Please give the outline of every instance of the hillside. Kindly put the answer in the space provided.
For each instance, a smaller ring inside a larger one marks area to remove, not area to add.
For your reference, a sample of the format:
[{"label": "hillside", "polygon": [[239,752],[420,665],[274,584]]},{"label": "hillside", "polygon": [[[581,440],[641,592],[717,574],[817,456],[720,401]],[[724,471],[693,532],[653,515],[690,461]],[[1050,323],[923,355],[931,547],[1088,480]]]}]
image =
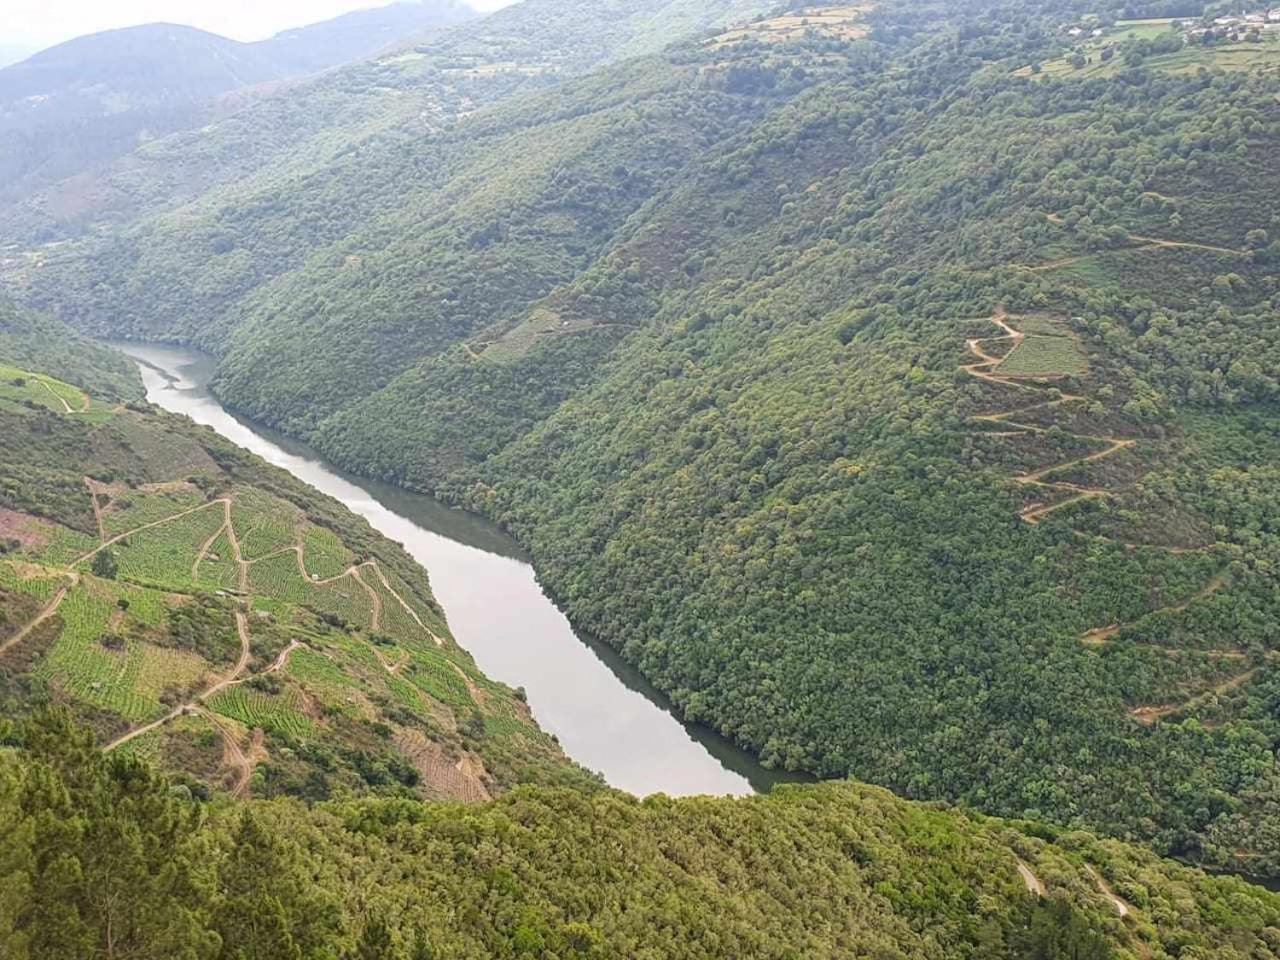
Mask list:
[{"label": "hillside", "polygon": [[[1280,208],[1274,188],[1280,88],[1270,46],[1260,61],[1184,45],[1176,59],[1123,19],[1164,14],[1160,5],[1094,4],[1122,51],[1101,70],[1048,67],[1076,54],[1066,28],[1081,16],[1074,3],[906,3],[736,24],[575,79],[602,55],[584,40],[564,77],[527,57],[497,17],[365,71],[455,71],[458,121],[416,137],[397,119],[367,139],[350,127],[331,153],[296,155],[282,167],[175,208],[163,182],[129,227],[9,258],[4,276],[26,296],[90,331],[195,342],[221,355],[217,391],[233,407],[311,440],[338,463],[466,504],[502,522],[529,547],[543,582],[582,630],[611,642],[681,707],[775,764],[877,783],[908,797],[962,802],[989,813],[1088,827],[1168,853],[1269,876],[1280,872],[1275,806],[1280,588],[1275,579],[1279,363],[1275,325]],[[612,56],[654,34],[633,19],[607,43]],[[463,60],[469,29],[500,38],[482,61]],[[373,88],[362,79],[348,100],[333,79],[328,122]],[[548,3],[511,7],[510,18],[580,8]]]},{"label": "hillside", "polygon": [[309,808],[284,800],[205,805],[118,752],[105,758],[64,716],[44,714],[6,736],[19,749],[0,752],[0,823],[10,841],[3,850],[9,884],[0,914],[0,936],[14,960],[41,960],[110,952],[139,957],[231,958],[237,956],[411,958],[615,957],[711,958],[864,957],[880,960],[1119,960],[1212,957],[1216,960],[1266,960],[1279,956],[1280,897],[1233,879],[1213,879],[1140,850],[1078,832],[1054,834],[1028,824],[1003,823],[903,802],[883,791],[851,785],[786,788],[767,798],[639,801],[616,793],[523,788],[496,802],[472,807],[393,800],[346,801]]},{"label": "hillside", "polygon": [[242,43],[187,26],[159,23],[97,33],[63,43],[0,70],[0,202],[12,202],[56,181],[89,172],[145,142],[175,131],[199,127],[230,108],[220,97],[241,89],[307,75],[368,56],[427,31],[475,16],[470,9],[451,0],[432,0],[422,3],[398,3],[285,32],[261,42]]},{"label": "hillside", "polygon": [[[521,782],[591,783],[537,727],[513,691],[487,680],[452,639],[422,570],[403,552],[333,501],[184,419],[94,396],[49,375],[0,363],[0,704],[7,715],[24,715],[43,702],[64,704],[95,730],[108,750],[148,757],[203,789],[321,799],[336,794],[391,792],[470,800],[485,799]],[[99,348],[85,348],[79,367],[89,366]],[[0,341],[0,361],[12,359]]]},{"label": "hillside", "polygon": [[[313,207],[305,216],[317,244],[331,241],[362,218],[373,218],[396,201],[405,155],[480,107],[522,91],[542,89],[625,56],[651,52],[688,33],[722,26],[771,7],[769,0],[525,0],[494,13],[447,29],[409,48],[300,82],[227,101],[225,114],[196,129],[153,140],[88,175],[64,179],[0,207],[0,251],[16,250],[45,261],[54,242],[108,229],[111,242],[130,224],[143,235],[154,234],[153,217],[160,223],[209,217],[213,230],[226,234],[230,222],[246,215],[259,220],[300,212],[279,208],[272,198],[280,189],[313,191],[343,200],[336,208]],[[83,248],[60,249],[57,256],[95,256],[100,245],[90,242]],[[414,165],[414,177],[431,172],[426,162]],[[274,231],[261,221],[262,232]]]},{"label": "hillside", "polygon": [[102,398],[129,401],[143,399],[144,392],[135,367],[127,358],[115,352],[97,347],[74,330],[52,317],[19,308],[8,300],[0,299],[0,360],[20,368],[43,371],[59,379],[83,385],[85,389]]},{"label": "hillside", "polygon": [[[1027,73],[1025,64],[1065,54],[1063,6],[836,8],[798,32],[785,16],[712,35],[481,111],[406,151],[388,141],[327,167],[300,186],[260,181],[234,198],[222,192],[96,246],[59,248],[9,272],[28,294],[92,330],[196,342],[220,353],[219,395],[246,413],[309,438],[340,464],[462,502],[499,520],[530,546],[543,581],[583,630],[614,643],[683,709],[780,765],[875,782],[911,797],[957,799],[992,813],[1086,825],[1184,856],[1268,874],[1280,869],[1270,796],[1276,786],[1274,537],[1276,341],[1272,335],[1278,204],[1268,185],[1280,119],[1275,73],[1250,67],[1191,74],[1137,44],[1114,75]],[[939,44],[942,15],[967,42]]]}]

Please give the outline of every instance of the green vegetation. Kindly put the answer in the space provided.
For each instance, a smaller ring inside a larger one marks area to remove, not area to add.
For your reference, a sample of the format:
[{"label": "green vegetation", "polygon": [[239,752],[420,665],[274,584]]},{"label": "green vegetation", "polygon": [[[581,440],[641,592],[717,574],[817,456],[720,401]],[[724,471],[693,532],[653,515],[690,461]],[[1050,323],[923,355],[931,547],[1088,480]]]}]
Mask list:
[{"label": "green vegetation", "polygon": [[[210,787],[321,799],[335,793],[375,792],[469,798],[498,792],[517,782],[566,782],[594,786],[520,710],[514,691],[485,681],[483,701],[473,699],[458,670],[475,668],[452,643],[420,567],[343,508],[194,425],[135,406],[111,408],[50,377],[5,369],[13,390],[32,394],[0,404],[0,522],[5,533],[0,561],[0,715],[24,715],[49,700],[68,704],[113,749],[132,750]],[[467,767],[465,776],[446,763],[422,764],[403,742]],[[412,701],[403,695],[405,682],[421,691]],[[167,472],[180,464],[194,471],[177,477]],[[247,557],[249,543],[269,552]],[[102,415],[82,416],[82,402]]]},{"label": "green vegetation", "polygon": [[0,753],[0,825],[5,831],[6,894],[0,936],[13,960],[52,960],[112,953],[140,958],[331,957],[422,958],[614,957],[713,958],[859,957],[964,960],[1112,960],[1211,957],[1215,960],[1271,960],[1279,955],[1280,897],[1233,879],[1209,877],[1116,842],[903,802],[880,790],[852,785],[779,788],[770,798],[639,801],[616,793],[524,788],[492,803],[470,808],[402,799],[349,800],[308,808],[286,800],[206,805],[153,773],[136,757],[104,756],[63,715],[45,713],[9,736],[18,748]]},{"label": "green vegetation", "polygon": [[[1262,29],[1233,31],[1214,29],[1211,18],[1198,25],[1191,19],[1154,18],[1143,20],[1118,21],[1114,26],[1088,28],[1084,32],[1084,42],[1078,42],[1069,54],[1016,71],[1022,77],[1088,79],[1114,78],[1127,69],[1137,67],[1174,73],[1197,73],[1201,70],[1253,71],[1280,68],[1280,34]],[[1096,28],[1101,36],[1092,36]]]},{"label": "green vegetation", "polygon": [[[1280,138],[1280,76],[1268,69],[1164,69],[1159,58],[1188,56],[1141,27],[1103,73],[1017,75],[1069,52],[1062,29],[1083,11],[1063,0],[881,4],[853,30],[754,28],[728,42],[712,20],[756,5],[708,4],[707,33],[662,50],[640,14],[692,12],[694,4],[555,4],[545,0],[403,54],[332,74],[186,138],[156,142],[107,177],[121,210],[90,210],[95,231],[49,251],[37,245],[77,224],[49,223],[50,198],[10,221],[21,250],[3,270],[7,282],[90,331],[177,338],[218,353],[217,392],[233,407],[311,440],[335,462],[484,511],[528,545],[542,581],[580,628],[618,647],[691,719],[711,725],[777,765],[873,782],[902,794],[1149,844],[1160,853],[1270,875],[1280,874],[1278,715],[1280,376],[1280,195],[1273,189]],[[498,706],[473,723],[465,657],[418,634],[379,584],[340,564],[377,557],[427,624],[440,622],[417,573],[343,520],[247,505],[243,536],[250,572],[251,609],[328,633],[346,674],[374,676],[353,702],[316,669],[278,679],[313,689],[311,709],[363,750],[388,741],[358,718],[424,702],[460,752],[478,730],[512,778],[526,725]],[[92,536],[80,478],[18,466],[2,479],[3,503]],[[301,496],[211,448],[223,491],[243,505],[246,485],[298,506]],[[291,743],[262,789],[307,795],[307,745]],[[344,651],[340,638],[392,632],[400,673]],[[1100,21],[1168,14],[1164,2],[1091,4]],[[332,528],[345,550],[317,542],[315,567],[306,561],[306,525]],[[607,36],[574,45],[555,70],[550,34]],[[643,41],[645,56],[575,77]],[[1005,318],[1029,334],[1006,361]],[[70,439],[53,454],[47,462],[80,462]],[[575,34],[560,16],[597,16]],[[403,783],[385,761],[369,777]],[[429,770],[431,746],[411,752]]]},{"label": "green vegetation", "polygon": [[[80,384],[89,391],[108,399],[132,400],[143,397],[142,386],[136,370],[127,359],[112,351],[92,345],[69,327],[47,316],[24,310],[0,296],[0,356],[12,367],[46,372],[45,380],[55,378]],[[74,406],[82,395],[78,389],[68,387],[67,399]],[[42,397],[36,392],[26,398],[50,406],[48,392]],[[8,387],[0,387],[0,397],[8,397]],[[0,383],[4,380],[13,380],[6,375],[0,375]],[[63,410],[60,403],[52,409]]]},{"label": "green vegetation", "polygon": [[1087,363],[1079,347],[1070,336],[1045,336],[1031,335],[1021,341],[995,369],[1000,375],[1015,376],[1029,376],[1082,375],[1087,372]]}]

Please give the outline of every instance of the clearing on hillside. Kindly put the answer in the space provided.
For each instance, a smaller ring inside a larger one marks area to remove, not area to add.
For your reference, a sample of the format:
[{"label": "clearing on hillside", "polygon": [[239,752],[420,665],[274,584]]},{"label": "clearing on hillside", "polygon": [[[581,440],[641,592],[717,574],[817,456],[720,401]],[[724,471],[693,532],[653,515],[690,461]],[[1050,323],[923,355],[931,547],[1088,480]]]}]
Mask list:
[{"label": "clearing on hillside", "polygon": [[1085,374],[1088,369],[1087,361],[1076,340],[1063,332],[1049,335],[1031,333],[1019,342],[1009,354],[994,370],[1000,375],[1033,377],[1042,376],[1077,376]]},{"label": "clearing on hillside", "polygon": [[821,36],[844,40],[856,40],[866,36],[870,30],[859,21],[864,13],[872,10],[871,4],[861,5],[815,6],[781,16],[752,23],[712,38],[706,43],[718,47],[745,40],[754,40],[773,43],[802,39],[811,33]]}]

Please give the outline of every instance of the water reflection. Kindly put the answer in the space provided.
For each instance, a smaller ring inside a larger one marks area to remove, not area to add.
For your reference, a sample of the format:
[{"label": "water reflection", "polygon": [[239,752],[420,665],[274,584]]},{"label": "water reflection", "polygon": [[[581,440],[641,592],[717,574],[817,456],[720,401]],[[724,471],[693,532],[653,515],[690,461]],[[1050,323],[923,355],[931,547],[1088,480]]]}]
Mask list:
[{"label": "water reflection", "polygon": [[671,711],[669,702],[607,645],[578,638],[567,619],[544,594],[523,551],[513,540],[483,519],[396,487],[352,476],[327,465],[305,445],[228,413],[206,388],[214,367],[209,357],[167,345],[115,343],[118,348],[138,360],[151,402],[190,417],[344,503],[385,535],[401,543],[428,570],[434,592],[444,608],[455,637],[490,677],[527,690],[530,705],[542,726],[557,735],[571,758],[602,773],[611,785],[641,795],[743,794],[767,791],[777,782],[799,778],[762,768],[754,758],[707,728],[683,725]]}]

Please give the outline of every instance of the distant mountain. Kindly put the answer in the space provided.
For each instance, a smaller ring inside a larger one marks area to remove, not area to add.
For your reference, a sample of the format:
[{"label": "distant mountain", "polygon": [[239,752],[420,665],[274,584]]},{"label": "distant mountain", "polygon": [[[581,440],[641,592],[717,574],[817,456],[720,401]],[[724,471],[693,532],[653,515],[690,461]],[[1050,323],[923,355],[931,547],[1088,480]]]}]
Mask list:
[{"label": "distant mountain", "polygon": [[19,62],[35,52],[36,48],[24,44],[0,43],[0,67]]},{"label": "distant mountain", "polygon": [[473,9],[453,0],[430,0],[356,12],[329,21],[289,31],[257,43],[242,43],[187,26],[159,23],[97,33],[63,43],[0,70],[0,197],[18,196],[56,180],[79,174],[129,151],[153,137],[206,124],[219,113],[218,97],[250,86],[302,76],[365,57],[431,29],[475,16]]}]

